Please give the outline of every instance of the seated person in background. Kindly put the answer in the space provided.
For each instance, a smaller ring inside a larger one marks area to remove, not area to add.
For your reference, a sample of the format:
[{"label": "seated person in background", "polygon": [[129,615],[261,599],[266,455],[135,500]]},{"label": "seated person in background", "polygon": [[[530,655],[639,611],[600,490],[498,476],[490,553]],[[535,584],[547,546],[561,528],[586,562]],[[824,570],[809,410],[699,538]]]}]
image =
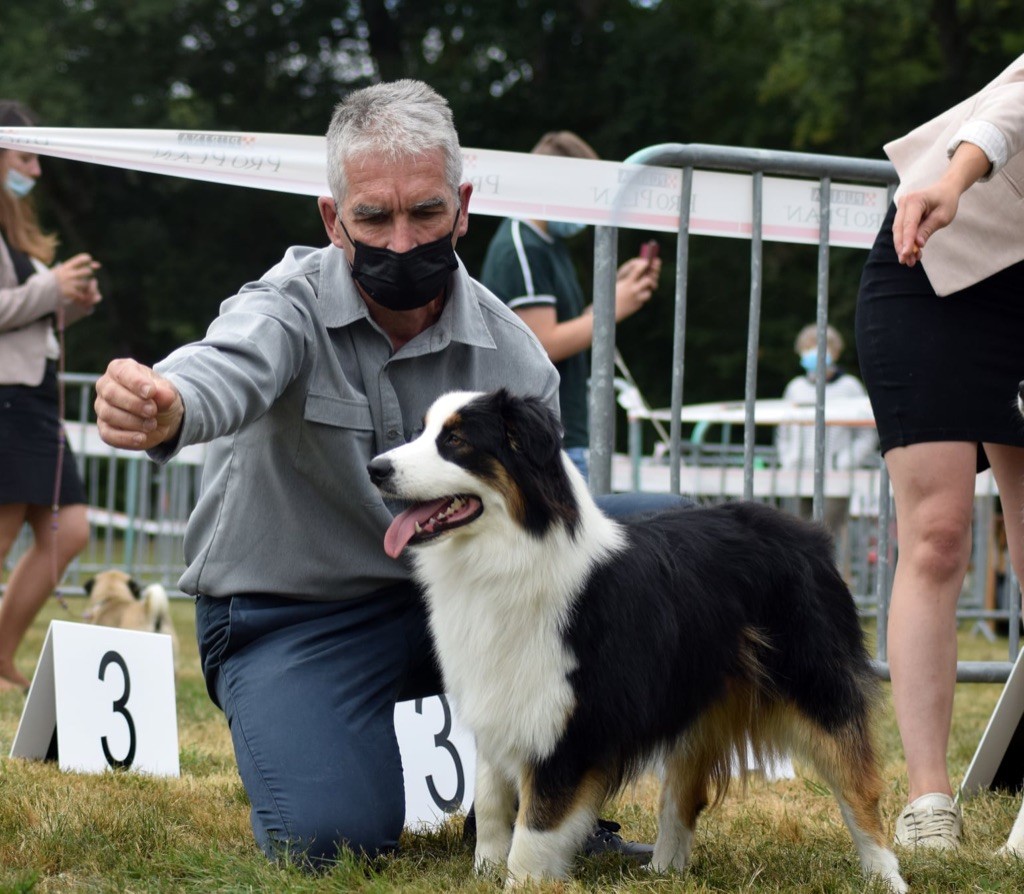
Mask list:
[{"label": "seated person in background", "polygon": [[[859,428],[843,426],[830,426],[825,429],[825,471],[847,470],[864,466],[873,458],[877,449],[877,437],[873,428]],[[811,323],[799,331],[794,347],[805,373],[792,379],[784,390],[783,399],[813,406],[816,400],[817,348],[817,326]],[[814,426],[803,424],[779,425],[775,434],[780,466],[785,469],[808,470],[807,480],[811,482],[814,465]],[[840,398],[867,397],[866,389],[858,378],[843,371],[837,364],[844,347],[843,339],[832,326],[827,326],[825,402]],[[844,497],[825,497],[823,522],[841,547],[850,500]],[[796,497],[786,508],[804,518],[811,518],[813,500],[809,497]]]}]

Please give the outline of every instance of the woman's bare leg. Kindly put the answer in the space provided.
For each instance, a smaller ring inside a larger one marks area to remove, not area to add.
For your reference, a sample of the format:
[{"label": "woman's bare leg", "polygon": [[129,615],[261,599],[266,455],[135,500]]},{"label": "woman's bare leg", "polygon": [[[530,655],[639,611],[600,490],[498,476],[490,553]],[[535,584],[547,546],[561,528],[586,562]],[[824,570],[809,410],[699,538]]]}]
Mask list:
[{"label": "woman's bare leg", "polygon": [[[58,511],[56,529],[53,529],[53,514],[48,508],[34,505],[22,506],[24,518],[33,529],[33,543],[20,559],[12,572],[0,604],[0,689],[25,688],[30,682],[15,666],[15,654],[26,632],[71,561],[87,545],[89,532],[85,504],[64,506]],[[0,532],[5,531],[6,512],[0,511]]]}]

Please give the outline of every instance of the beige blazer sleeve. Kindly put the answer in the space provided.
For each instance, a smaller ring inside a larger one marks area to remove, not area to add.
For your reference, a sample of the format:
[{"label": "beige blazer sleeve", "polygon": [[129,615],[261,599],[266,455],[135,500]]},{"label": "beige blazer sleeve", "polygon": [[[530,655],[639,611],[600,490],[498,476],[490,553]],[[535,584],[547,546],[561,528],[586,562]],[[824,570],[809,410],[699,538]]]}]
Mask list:
[{"label": "beige blazer sleeve", "polygon": [[993,171],[988,178],[973,185],[961,198],[956,218],[949,226],[934,233],[922,252],[921,263],[938,295],[949,295],[1024,259],[1024,54],[981,91],[883,148],[901,177],[895,199],[897,204],[905,192],[924,187],[938,179],[947,168],[951,142],[968,122],[982,121],[996,128],[1006,142],[1007,163]]},{"label": "beige blazer sleeve", "polygon": [[75,321],[92,310],[63,299],[54,270],[43,268],[22,284],[18,283],[12,259],[4,242],[0,239],[0,384],[20,384],[34,386],[40,384],[45,372],[48,342],[52,328],[48,315],[63,307],[65,311],[65,325]]}]

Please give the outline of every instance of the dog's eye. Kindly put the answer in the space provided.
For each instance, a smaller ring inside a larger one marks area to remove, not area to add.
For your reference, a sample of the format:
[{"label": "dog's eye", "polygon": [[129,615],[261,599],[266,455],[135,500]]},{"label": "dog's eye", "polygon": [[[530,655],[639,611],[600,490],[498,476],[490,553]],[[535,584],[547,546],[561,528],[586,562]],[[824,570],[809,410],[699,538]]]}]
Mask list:
[{"label": "dog's eye", "polygon": [[449,432],[446,436],[445,441],[446,446],[452,447],[456,448],[462,446],[465,442],[459,435],[453,432]]}]

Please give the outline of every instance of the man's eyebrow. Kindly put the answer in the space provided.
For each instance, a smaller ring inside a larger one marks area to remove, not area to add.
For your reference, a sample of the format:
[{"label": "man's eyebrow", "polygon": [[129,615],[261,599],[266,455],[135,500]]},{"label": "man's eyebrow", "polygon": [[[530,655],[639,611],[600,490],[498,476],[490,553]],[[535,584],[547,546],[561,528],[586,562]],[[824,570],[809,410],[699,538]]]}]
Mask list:
[{"label": "man's eyebrow", "polygon": [[441,196],[435,196],[416,203],[411,206],[411,210],[416,211],[432,210],[436,208],[446,208],[448,204],[447,200]]},{"label": "man's eyebrow", "polygon": [[[393,209],[380,205],[365,203],[359,203],[352,206],[351,213],[354,217],[366,218],[393,214]],[[442,196],[434,196],[415,203],[410,206],[410,211],[415,212],[429,211],[437,209],[447,209],[449,202]]]},{"label": "man's eyebrow", "polygon": [[364,203],[360,203],[353,206],[351,210],[352,216],[363,217],[372,217],[387,213],[386,209],[382,206],[378,205],[372,205]]}]

